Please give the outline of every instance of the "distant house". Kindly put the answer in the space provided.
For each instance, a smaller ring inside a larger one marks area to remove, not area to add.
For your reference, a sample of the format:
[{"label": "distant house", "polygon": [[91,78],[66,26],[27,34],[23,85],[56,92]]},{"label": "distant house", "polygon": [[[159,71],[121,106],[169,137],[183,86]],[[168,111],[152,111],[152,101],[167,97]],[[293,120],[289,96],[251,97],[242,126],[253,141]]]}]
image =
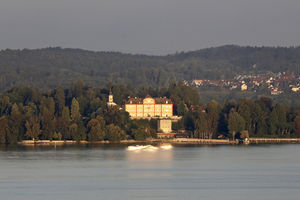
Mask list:
[{"label": "distant house", "polygon": [[283,91],[276,87],[272,87],[271,90],[271,95],[278,95],[282,93],[283,93]]},{"label": "distant house", "polygon": [[243,91],[247,90],[248,87],[247,86],[244,82],[241,86],[241,90]]},{"label": "distant house", "polygon": [[298,92],[300,89],[300,87],[294,86],[295,87],[291,87],[291,90],[294,92]]},{"label": "distant house", "polygon": [[202,84],[206,81],[204,80],[193,80],[192,82],[195,86],[199,86],[204,85]]},{"label": "distant house", "polygon": [[235,85],[232,85],[230,89],[231,90],[235,89],[239,86]]},{"label": "distant house", "polygon": [[201,106],[197,106],[191,105],[190,108],[190,110],[195,111],[206,112],[205,109]]}]

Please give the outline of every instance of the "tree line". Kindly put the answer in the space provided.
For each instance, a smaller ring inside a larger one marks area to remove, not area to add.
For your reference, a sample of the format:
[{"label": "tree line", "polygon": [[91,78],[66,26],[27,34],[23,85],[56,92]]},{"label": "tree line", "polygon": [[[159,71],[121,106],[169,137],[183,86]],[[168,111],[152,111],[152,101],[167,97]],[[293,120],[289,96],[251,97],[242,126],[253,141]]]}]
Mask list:
[{"label": "tree line", "polygon": [[[159,89],[141,87],[137,90],[133,89],[130,85],[125,86],[109,83],[106,87],[100,88],[93,88],[85,86],[80,79],[76,83],[65,89],[60,87],[46,92],[42,92],[37,89],[26,87],[15,87],[5,92],[0,95],[0,143],[14,143],[27,139],[70,140],[74,140],[78,141],[82,140],[95,141],[107,140],[112,141],[118,141],[124,139],[130,139],[143,140],[147,138],[156,138],[157,124],[156,120],[131,120],[128,113],[121,109],[124,100],[131,96],[135,96],[144,97],[149,94],[154,97],[165,96],[172,98],[174,102],[183,101],[193,104],[199,103],[199,96],[196,90],[183,84],[172,84],[168,87]],[[114,95],[114,99],[118,106],[112,107],[107,107],[108,96],[110,89]]]},{"label": "tree line", "polygon": [[[237,102],[228,102],[221,104],[212,100],[208,104],[200,105],[200,96],[196,89],[186,85],[182,82],[170,83],[167,87],[155,88],[142,86],[136,89],[129,85],[122,85],[110,83],[101,88],[93,88],[85,85],[79,80],[68,88],[58,88],[47,91],[26,87],[13,87],[0,95],[0,143],[15,143],[19,141],[35,139],[61,140],[116,141],[127,139],[143,140],[157,137],[157,123],[155,119],[145,120],[130,119],[129,114],[122,109],[123,101],[130,96],[144,97],[148,95],[155,97],[166,97],[171,99],[174,105],[174,115],[182,116],[182,120],[172,124],[174,131],[187,131],[191,137],[204,138],[237,137],[242,134],[247,134],[251,137],[300,137],[300,111],[281,104],[272,105],[272,99],[262,98],[255,101],[244,99]],[[119,106],[107,107],[108,95],[111,90],[113,94],[115,103]]]},{"label": "tree line", "polygon": [[193,138],[227,138],[256,137],[271,137],[275,138],[286,137],[300,137],[300,109],[293,108],[277,103],[274,106],[271,99],[266,97],[262,97],[255,101],[248,99],[242,99],[236,102],[234,101],[226,102],[222,105],[213,100],[208,103],[193,110],[185,111],[187,112],[184,116],[182,121],[175,124],[176,129],[184,128],[189,131]]}]

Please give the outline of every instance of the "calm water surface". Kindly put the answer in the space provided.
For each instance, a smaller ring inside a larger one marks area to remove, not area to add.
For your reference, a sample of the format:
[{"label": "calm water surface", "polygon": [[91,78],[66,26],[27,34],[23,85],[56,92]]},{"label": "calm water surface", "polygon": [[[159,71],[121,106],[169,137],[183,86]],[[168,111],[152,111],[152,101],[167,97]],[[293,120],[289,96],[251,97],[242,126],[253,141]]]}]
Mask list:
[{"label": "calm water surface", "polygon": [[289,145],[266,145],[244,146],[176,146],[171,150],[159,150],[150,152],[144,151],[135,152],[126,150],[126,146],[103,145],[91,146],[35,147],[7,146],[0,146],[0,200],[44,200],[63,199],[67,200],[100,199],[148,199],[178,200],[197,199],[248,200],[258,199],[267,200],[300,200],[300,145]]}]

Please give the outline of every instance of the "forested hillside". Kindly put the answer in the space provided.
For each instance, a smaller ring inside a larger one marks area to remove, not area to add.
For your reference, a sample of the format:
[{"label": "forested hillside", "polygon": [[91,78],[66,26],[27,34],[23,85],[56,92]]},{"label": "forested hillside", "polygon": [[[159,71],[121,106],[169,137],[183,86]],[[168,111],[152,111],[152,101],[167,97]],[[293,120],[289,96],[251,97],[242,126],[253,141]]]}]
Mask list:
[{"label": "forested hillside", "polygon": [[[109,84],[105,87],[99,88],[86,87],[80,80],[69,88],[64,89],[58,88],[44,92],[26,87],[16,87],[0,95],[0,143],[15,143],[26,139],[73,140],[79,141],[86,140],[93,142],[105,140],[112,141],[117,141],[125,139],[145,140],[151,138],[156,138],[158,132],[156,119],[131,119],[128,112],[121,108],[124,99],[130,96],[144,97],[148,94],[154,97],[166,96],[171,99],[174,105],[174,115],[182,116],[181,120],[172,124],[173,132],[186,132],[191,138],[228,138],[251,137],[272,137],[276,138],[289,137],[300,137],[300,109],[291,108],[285,105],[273,103],[271,99],[263,97],[254,101],[247,99],[243,99],[236,102],[228,102],[221,104],[213,100],[206,104],[200,105],[200,96],[196,89],[179,82],[162,88],[141,87],[137,90],[117,84]],[[110,89],[114,95],[114,101],[118,106],[107,106],[108,96]]]},{"label": "forested hillside", "polygon": [[0,92],[15,86],[24,86],[35,87],[43,89],[51,89],[61,86],[65,88],[80,79],[88,86],[97,87],[105,85],[108,81],[120,84],[131,84],[134,88],[143,85],[157,87],[167,86],[170,81],[201,79],[217,79],[232,78],[235,74],[252,72],[255,73],[276,72],[283,71],[298,75],[300,70],[300,47],[283,48],[257,47],[221,46],[223,47],[210,48],[197,51],[177,53],[173,55],[161,56],[132,55],[113,52],[97,52],[75,49],[50,48],[31,50],[26,49],[22,50],[4,50],[0,51]]}]

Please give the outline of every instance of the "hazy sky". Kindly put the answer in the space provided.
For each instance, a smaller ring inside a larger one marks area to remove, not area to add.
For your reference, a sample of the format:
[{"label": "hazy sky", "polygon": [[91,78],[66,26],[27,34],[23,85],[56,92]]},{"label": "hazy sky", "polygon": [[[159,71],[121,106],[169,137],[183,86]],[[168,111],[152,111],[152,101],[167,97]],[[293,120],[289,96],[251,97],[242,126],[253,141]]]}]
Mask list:
[{"label": "hazy sky", "polygon": [[79,48],[101,51],[118,51],[132,53],[165,54],[180,51],[194,50],[214,46],[218,46],[226,44],[278,46],[300,46],[300,0],[0,0],[0,49],[41,48],[52,46]]}]

